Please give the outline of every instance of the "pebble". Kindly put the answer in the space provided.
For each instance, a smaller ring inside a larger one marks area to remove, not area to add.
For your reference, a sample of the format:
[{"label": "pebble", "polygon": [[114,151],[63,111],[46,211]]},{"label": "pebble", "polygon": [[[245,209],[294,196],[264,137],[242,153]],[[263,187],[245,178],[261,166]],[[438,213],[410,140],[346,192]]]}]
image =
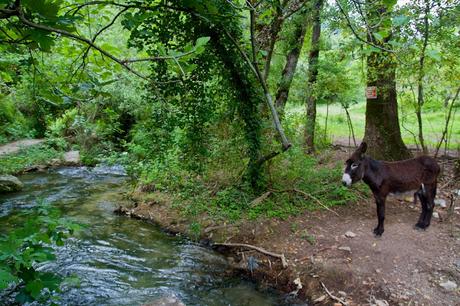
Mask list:
[{"label": "pebble", "polygon": [[446,208],[447,206],[446,200],[442,199],[435,199],[434,201],[435,205],[440,206],[442,208]]},{"label": "pebble", "polygon": [[345,236],[349,238],[353,238],[357,236],[356,234],[351,231],[347,231],[345,234]]},{"label": "pebble", "polygon": [[451,281],[448,281],[438,284],[445,289],[449,291],[451,291],[457,288],[457,284],[455,282]]},{"label": "pebble", "polygon": [[433,218],[439,219],[439,217],[440,217],[438,212],[433,212],[433,216],[432,214]]},{"label": "pebble", "polygon": [[351,253],[351,248],[346,246],[342,246],[337,248],[340,250],[347,251]]},{"label": "pebble", "polygon": [[343,291],[338,291],[338,294],[343,297],[346,297],[347,295],[347,293]]},{"label": "pebble", "polygon": [[374,303],[374,305],[379,306],[389,306],[389,303],[385,300],[375,300]]}]

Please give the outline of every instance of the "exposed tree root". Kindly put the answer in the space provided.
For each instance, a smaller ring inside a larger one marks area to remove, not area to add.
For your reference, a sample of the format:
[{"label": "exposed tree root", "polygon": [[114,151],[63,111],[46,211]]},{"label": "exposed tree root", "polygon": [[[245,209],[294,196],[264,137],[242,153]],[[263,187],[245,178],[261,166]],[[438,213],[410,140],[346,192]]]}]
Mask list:
[{"label": "exposed tree root", "polygon": [[259,247],[247,244],[237,243],[215,243],[212,245],[217,246],[236,247],[240,247],[252,249],[264,254],[275,258],[279,258],[281,261],[283,268],[287,268],[288,264],[284,254],[279,254],[271,252]]},{"label": "exposed tree root", "polygon": [[348,303],[337,297],[332,294],[327,288],[324,284],[324,283],[320,281],[320,283],[324,290],[328,295],[330,298],[342,304],[343,305],[347,306],[348,304]]}]

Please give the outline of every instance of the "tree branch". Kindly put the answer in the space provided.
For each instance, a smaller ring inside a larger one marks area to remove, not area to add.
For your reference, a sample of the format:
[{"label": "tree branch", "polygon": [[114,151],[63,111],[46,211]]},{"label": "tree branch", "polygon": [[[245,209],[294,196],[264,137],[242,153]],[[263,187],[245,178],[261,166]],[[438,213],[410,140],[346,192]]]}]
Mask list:
[{"label": "tree branch", "polygon": [[438,144],[436,148],[435,155],[433,156],[437,157],[439,152],[439,150],[447,134],[448,130],[449,122],[451,118],[452,114],[452,111],[454,107],[454,105],[460,93],[460,87],[458,87],[458,88],[455,95],[452,100],[448,113],[445,124],[445,127],[443,131],[441,139]]},{"label": "tree branch", "polygon": [[292,145],[287,138],[281,125],[277,111],[274,105],[273,100],[270,93],[265,81],[261,73],[257,63],[257,56],[256,51],[254,34],[255,30],[255,14],[254,10],[250,10],[250,27],[251,41],[253,56],[253,62],[252,66],[253,66],[257,77],[259,81],[262,86],[266,99],[266,100],[271,112],[275,126],[275,127],[281,138],[282,146],[282,151],[288,150]]},{"label": "tree branch", "polygon": [[[339,0],[335,1],[341,13],[344,17],[346,21],[348,26],[356,38],[360,41],[364,43],[373,47],[389,53],[394,53],[394,51],[383,47],[373,43],[365,39],[360,36],[359,35],[354,28],[350,20],[348,15],[343,8],[340,3]],[[373,35],[368,35],[371,36]]]},{"label": "tree branch", "polygon": [[56,33],[66,37],[71,38],[82,43],[86,44],[100,52],[101,54],[106,56],[120,65],[132,73],[145,80],[149,79],[135,70],[130,67],[121,60],[116,57],[110,53],[101,48],[95,44],[89,39],[69,32],[65,30],[54,28],[44,25],[35,23],[27,19],[24,15],[23,11],[19,9],[17,16],[21,22],[30,27],[43,30],[49,32]]}]

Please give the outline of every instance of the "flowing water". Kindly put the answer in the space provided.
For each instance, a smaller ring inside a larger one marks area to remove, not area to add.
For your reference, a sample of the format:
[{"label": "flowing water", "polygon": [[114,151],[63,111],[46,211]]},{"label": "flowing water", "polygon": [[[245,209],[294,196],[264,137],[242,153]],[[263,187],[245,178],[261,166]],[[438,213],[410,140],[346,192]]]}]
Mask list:
[{"label": "flowing water", "polygon": [[187,305],[279,305],[287,303],[280,294],[268,291],[258,291],[255,285],[237,278],[228,276],[229,267],[223,256],[180,237],[175,237],[165,234],[157,227],[149,223],[113,214],[113,210],[123,201],[122,193],[128,188],[128,179],[120,167],[98,167],[92,169],[82,167],[78,168],[62,168],[43,173],[26,174],[20,177],[26,186],[22,192],[0,196],[0,228],[7,229],[17,222],[21,211],[33,208],[41,199],[58,207],[65,216],[69,216],[75,221],[86,224],[86,228],[73,237],[67,240],[65,246],[58,249],[57,261],[46,264],[43,269],[56,272],[62,275],[77,275],[81,283],[79,287],[63,290],[59,304],[65,305],[140,305],[154,302],[159,299],[173,296]]}]

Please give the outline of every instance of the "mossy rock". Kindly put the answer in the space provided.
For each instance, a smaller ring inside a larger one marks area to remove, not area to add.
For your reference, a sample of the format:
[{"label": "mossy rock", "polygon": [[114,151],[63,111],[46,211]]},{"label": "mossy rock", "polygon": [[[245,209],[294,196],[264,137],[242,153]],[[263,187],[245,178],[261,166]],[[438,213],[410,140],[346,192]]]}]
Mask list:
[{"label": "mossy rock", "polygon": [[23,186],[23,184],[19,179],[14,176],[10,175],[1,175],[0,178],[0,193],[2,193],[13,192],[22,190]]}]

